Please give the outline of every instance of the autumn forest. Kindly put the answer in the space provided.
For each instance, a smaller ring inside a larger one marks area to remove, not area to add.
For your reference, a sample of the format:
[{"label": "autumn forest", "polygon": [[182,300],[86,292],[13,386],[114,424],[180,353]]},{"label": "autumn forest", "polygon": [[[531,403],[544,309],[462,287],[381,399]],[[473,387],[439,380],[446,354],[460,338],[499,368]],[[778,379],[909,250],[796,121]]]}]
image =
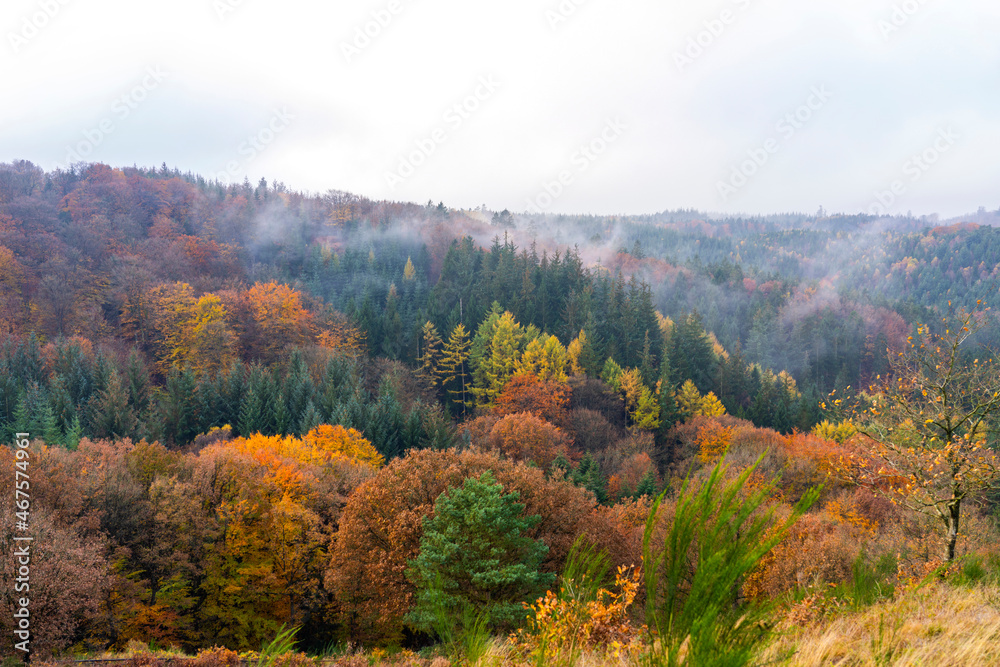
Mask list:
[{"label": "autumn forest", "polygon": [[[961,219],[781,214],[741,218],[672,210],[645,216],[562,216],[372,200],[344,192],[300,193],[276,181],[227,185],[170,169],[81,164],[51,173],[23,161],[0,165],[0,534],[0,655],[15,654],[15,469],[30,459],[32,653],[39,659],[108,654],[133,656],[184,653],[207,667],[265,655],[287,638],[282,664],[502,664],[791,664],[837,622],[841,630],[815,664],[834,660],[859,641],[873,665],[888,651],[955,651],[970,629],[939,619],[934,648],[881,619],[917,615],[920,605],[979,609],[983,642],[1000,629],[1000,611],[988,599],[1000,581],[1000,494],[995,493],[1000,376],[991,352],[1000,342],[994,305],[1000,285],[1000,231],[987,211]],[[919,663],[940,664],[933,653],[906,653]]]}]

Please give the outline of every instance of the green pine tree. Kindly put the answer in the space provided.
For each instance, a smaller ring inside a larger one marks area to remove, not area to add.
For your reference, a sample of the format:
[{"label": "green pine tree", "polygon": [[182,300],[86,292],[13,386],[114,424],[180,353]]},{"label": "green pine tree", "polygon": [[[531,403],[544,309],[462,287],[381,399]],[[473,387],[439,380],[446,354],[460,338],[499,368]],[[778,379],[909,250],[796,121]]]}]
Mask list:
[{"label": "green pine tree", "polygon": [[310,399],[299,421],[297,432],[298,435],[303,435],[323,423],[322,416],[314,403]]},{"label": "green pine tree", "polygon": [[264,406],[260,395],[256,389],[252,387],[244,394],[239,413],[238,427],[239,435],[243,437],[249,437],[257,433],[263,433],[266,429],[266,420],[264,414]]},{"label": "green pine tree", "polygon": [[467,478],[462,487],[450,489],[436,499],[433,515],[424,519],[419,555],[409,562],[408,576],[417,588],[415,604],[407,619],[416,627],[427,631],[439,624],[441,616],[458,620],[469,607],[485,614],[492,628],[508,630],[518,625],[524,617],[523,603],[534,600],[554,579],[553,575],[540,572],[539,568],[549,548],[543,543],[524,534],[540,522],[540,516],[523,517],[524,505],[518,502],[518,493],[504,494],[502,485],[496,482],[491,472],[487,471],[478,478]]}]

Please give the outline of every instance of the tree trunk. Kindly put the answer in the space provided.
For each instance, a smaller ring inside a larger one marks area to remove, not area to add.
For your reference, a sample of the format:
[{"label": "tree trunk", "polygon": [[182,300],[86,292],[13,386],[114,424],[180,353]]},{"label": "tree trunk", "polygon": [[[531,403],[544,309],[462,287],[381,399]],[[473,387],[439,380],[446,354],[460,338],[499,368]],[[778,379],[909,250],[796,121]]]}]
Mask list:
[{"label": "tree trunk", "polygon": [[959,526],[961,500],[957,499],[949,504],[947,508],[948,514],[946,518],[947,530],[945,541],[945,562],[950,563],[955,559],[955,549],[957,541]]}]

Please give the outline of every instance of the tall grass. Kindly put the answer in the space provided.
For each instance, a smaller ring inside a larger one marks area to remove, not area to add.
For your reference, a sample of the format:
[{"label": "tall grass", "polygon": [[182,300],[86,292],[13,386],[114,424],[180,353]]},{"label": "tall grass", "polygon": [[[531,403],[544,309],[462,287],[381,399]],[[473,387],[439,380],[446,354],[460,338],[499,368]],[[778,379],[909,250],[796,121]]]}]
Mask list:
[{"label": "tall grass", "polygon": [[696,485],[689,479],[685,481],[676,504],[674,518],[663,544],[654,547],[653,540],[663,493],[654,503],[647,521],[643,542],[643,556],[647,594],[647,623],[658,635],[650,646],[649,662],[656,665],[711,665],[715,667],[742,666],[750,663],[759,646],[768,637],[767,610],[759,604],[740,601],[738,596],[742,579],[783,539],[788,530],[819,496],[818,488],[807,492],[787,519],[776,523],[773,509],[764,509],[765,502],[774,490],[774,484],[765,484],[752,489],[746,485],[764,456],[727,483],[729,469],[724,456],[703,483]]},{"label": "tall grass", "polygon": [[298,627],[288,628],[283,624],[279,629],[274,639],[270,642],[262,647],[258,658],[257,667],[274,667],[283,655],[294,652],[296,643],[295,636],[299,629]]},{"label": "tall grass", "polygon": [[[477,665],[489,651],[492,643],[488,614],[480,610],[476,610],[468,601],[463,601],[461,613],[457,615],[445,602],[443,596],[431,596],[432,604],[431,612],[432,616],[431,627],[448,656],[460,664]],[[443,580],[439,575],[434,585],[443,588]]]}]

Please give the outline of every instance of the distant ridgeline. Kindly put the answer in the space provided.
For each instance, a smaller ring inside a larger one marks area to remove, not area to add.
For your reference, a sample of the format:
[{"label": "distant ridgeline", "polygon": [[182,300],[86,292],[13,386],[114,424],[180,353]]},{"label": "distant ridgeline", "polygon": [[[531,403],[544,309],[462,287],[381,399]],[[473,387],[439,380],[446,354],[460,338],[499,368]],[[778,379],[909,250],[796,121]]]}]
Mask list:
[{"label": "distant ridgeline", "polygon": [[225,184],[169,169],[118,169],[96,163],[47,174],[27,161],[0,166],[0,438],[21,431],[72,447],[82,436],[148,438],[179,446],[228,423],[237,435],[303,435],[324,422],[356,428],[388,459],[412,448],[444,447],[462,440],[454,421],[521,400],[510,392],[539,392],[533,382],[568,386],[566,411],[599,413],[610,427],[662,435],[678,420],[723,411],[778,430],[808,429],[823,418],[819,401],[832,390],[862,385],[887,370],[887,350],[900,349],[916,322],[937,322],[951,308],[995,301],[1000,241],[995,214],[983,212],[945,228],[928,219],[781,215],[713,220],[690,210],[629,217],[528,215],[371,200],[339,191],[314,196],[289,191],[281,183]]}]

